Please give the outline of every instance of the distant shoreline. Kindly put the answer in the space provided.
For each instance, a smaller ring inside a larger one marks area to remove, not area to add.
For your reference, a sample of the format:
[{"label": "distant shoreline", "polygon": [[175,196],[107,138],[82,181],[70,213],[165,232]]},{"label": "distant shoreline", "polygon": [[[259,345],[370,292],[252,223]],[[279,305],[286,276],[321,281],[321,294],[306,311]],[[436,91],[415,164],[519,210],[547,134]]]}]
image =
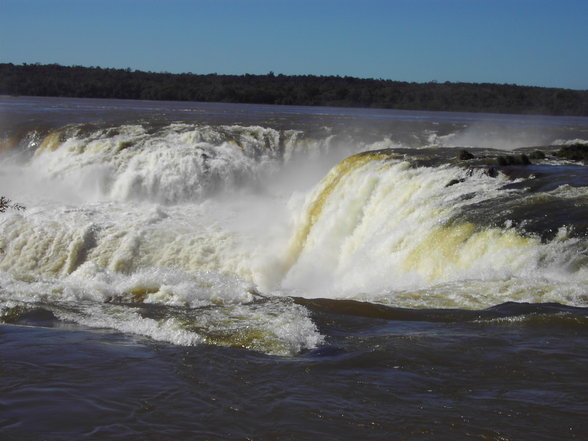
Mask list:
[{"label": "distant shoreline", "polygon": [[414,83],[377,79],[361,79],[352,77],[303,75],[299,76],[276,75],[271,72],[266,75],[171,74],[93,67],[29,64],[16,65],[9,63],[0,63],[0,95],[10,95],[153,100],[316,106],[377,108],[411,110],[499,113],[588,116],[588,90],[578,90],[485,83]]}]

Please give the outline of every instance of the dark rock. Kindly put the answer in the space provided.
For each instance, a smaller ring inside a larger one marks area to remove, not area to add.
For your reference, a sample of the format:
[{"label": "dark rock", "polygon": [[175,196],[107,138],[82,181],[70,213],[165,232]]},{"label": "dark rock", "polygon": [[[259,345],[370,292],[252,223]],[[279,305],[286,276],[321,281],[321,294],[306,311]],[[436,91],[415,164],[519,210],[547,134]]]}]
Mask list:
[{"label": "dark rock", "polygon": [[498,176],[498,172],[496,168],[494,167],[490,167],[486,170],[486,174],[490,177],[495,178]]},{"label": "dark rock", "polygon": [[498,166],[524,165],[530,165],[531,162],[528,156],[524,154],[519,155],[513,155],[497,156],[496,161]]},{"label": "dark rock", "polygon": [[465,181],[465,179],[461,178],[463,179],[453,179],[446,184],[445,187],[449,187]]},{"label": "dark rock", "polygon": [[460,150],[458,157],[459,160],[467,160],[474,159],[475,157],[473,154],[464,149],[465,150]]},{"label": "dark rock", "polygon": [[520,160],[522,165],[531,165],[531,162],[529,158],[526,154],[521,154],[520,156]]}]

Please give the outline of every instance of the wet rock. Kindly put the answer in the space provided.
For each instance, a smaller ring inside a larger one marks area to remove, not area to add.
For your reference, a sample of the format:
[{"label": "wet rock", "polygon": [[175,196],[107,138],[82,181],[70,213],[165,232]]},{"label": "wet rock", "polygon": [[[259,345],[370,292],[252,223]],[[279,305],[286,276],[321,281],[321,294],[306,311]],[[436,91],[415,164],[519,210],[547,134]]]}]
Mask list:
[{"label": "wet rock", "polygon": [[[494,178],[498,177],[499,172],[498,171],[495,167],[491,166],[487,168],[483,169],[482,173],[487,176]],[[474,168],[467,170],[467,175],[469,176],[473,176],[474,172]]]},{"label": "wet rock", "polygon": [[458,153],[458,159],[461,160],[470,160],[475,158],[475,156],[467,150],[463,149]]},{"label": "wet rock", "polygon": [[446,184],[445,187],[449,187],[465,181],[465,179],[461,178],[463,179],[453,179]]},{"label": "wet rock", "polygon": [[509,155],[499,156],[495,159],[498,166],[524,165],[523,166],[532,164],[529,158],[525,153],[520,155]]},{"label": "wet rock", "polygon": [[522,154],[521,153],[520,158],[522,165],[531,165],[531,162],[529,158],[526,154]]},{"label": "wet rock", "polygon": [[[494,178],[498,177],[499,173],[495,167],[491,166],[487,168],[473,167],[467,168],[466,175],[468,178],[474,176],[475,170],[481,170],[484,175]],[[465,182],[467,178],[456,178],[449,181],[445,186],[446,188],[457,184]]]},{"label": "wet rock", "polygon": [[498,170],[494,167],[489,167],[485,172],[486,175],[490,177],[494,178],[498,177]]}]

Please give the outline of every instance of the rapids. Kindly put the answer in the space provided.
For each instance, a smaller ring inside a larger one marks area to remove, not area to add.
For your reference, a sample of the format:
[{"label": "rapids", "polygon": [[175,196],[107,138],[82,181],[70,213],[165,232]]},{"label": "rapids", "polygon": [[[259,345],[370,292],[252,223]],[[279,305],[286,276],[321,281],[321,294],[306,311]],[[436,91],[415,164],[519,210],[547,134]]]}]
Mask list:
[{"label": "rapids", "polygon": [[[316,115],[305,126],[298,118],[290,127],[263,105],[242,124],[180,108],[163,118],[152,108],[129,109],[115,121],[103,119],[121,110],[114,106],[102,111],[82,101],[71,108],[59,100],[51,109],[34,107],[39,103],[9,99],[4,104],[32,117],[3,123],[0,187],[8,197],[28,207],[25,211],[4,213],[0,226],[0,317],[13,322],[23,311],[41,307],[63,320],[100,328],[104,327],[183,345],[207,343],[249,348],[272,354],[289,355],[316,348],[324,340],[305,307],[292,298],[320,298],[357,300],[399,308],[484,309],[506,302],[555,303],[579,307],[588,306],[585,209],[588,205],[585,168],[546,158],[537,174],[510,167],[491,174],[486,166],[465,164],[456,159],[455,143],[469,141],[484,131],[488,137],[468,147],[481,159],[501,154],[487,145],[495,140],[496,124],[507,124],[504,134],[515,137],[515,128],[524,125],[523,136],[512,145],[549,139],[550,144],[570,143],[587,131],[574,117],[567,124],[554,118],[550,130],[528,137],[533,124],[543,121],[496,119],[476,125],[467,117],[439,115],[442,125],[412,111],[387,121],[381,113],[367,114],[377,131],[352,113]],[[561,177],[561,167],[576,167],[574,178]],[[81,118],[79,108],[93,110]]]}]

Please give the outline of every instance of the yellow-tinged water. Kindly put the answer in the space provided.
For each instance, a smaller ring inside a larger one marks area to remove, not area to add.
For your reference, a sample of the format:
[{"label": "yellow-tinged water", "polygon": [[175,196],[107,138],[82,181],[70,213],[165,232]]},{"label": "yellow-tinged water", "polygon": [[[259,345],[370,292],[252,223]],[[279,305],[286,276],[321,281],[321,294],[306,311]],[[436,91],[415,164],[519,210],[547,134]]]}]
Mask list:
[{"label": "yellow-tinged water", "polygon": [[[523,237],[514,231],[494,228],[485,228],[481,229],[470,223],[444,226],[433,231],[423,239],[421,243],[410,251],[404,262],[405,271],[411,271],[421,274],[430,282],[450,280],[455,272],[468,271],[481,262],[492,269],[506,266],[511,267],[521,265],[519,261],[527,256],[523,251],[539,245],[537,239]],[[480,268],[480,274],[489,268]]]},{"label": "yellow-tinged water", "polygon": [[358,154],[345,159],[335,166],[320,183],[317,189],[310,197],[310,201],[304,215],[301,225],[297,228],[289,249],[286,261],[286,271],[293,265],[294,265],[306,243],[310,232],[314,225],[320,218],[323,211],[324,207],[328,202],[331,195],[336,189],[339,184],[343,180],[351,173],[368,163],[375,161],[385,161],[397,156],[390,152],[379,151],[377,152],[367,152]]}]

